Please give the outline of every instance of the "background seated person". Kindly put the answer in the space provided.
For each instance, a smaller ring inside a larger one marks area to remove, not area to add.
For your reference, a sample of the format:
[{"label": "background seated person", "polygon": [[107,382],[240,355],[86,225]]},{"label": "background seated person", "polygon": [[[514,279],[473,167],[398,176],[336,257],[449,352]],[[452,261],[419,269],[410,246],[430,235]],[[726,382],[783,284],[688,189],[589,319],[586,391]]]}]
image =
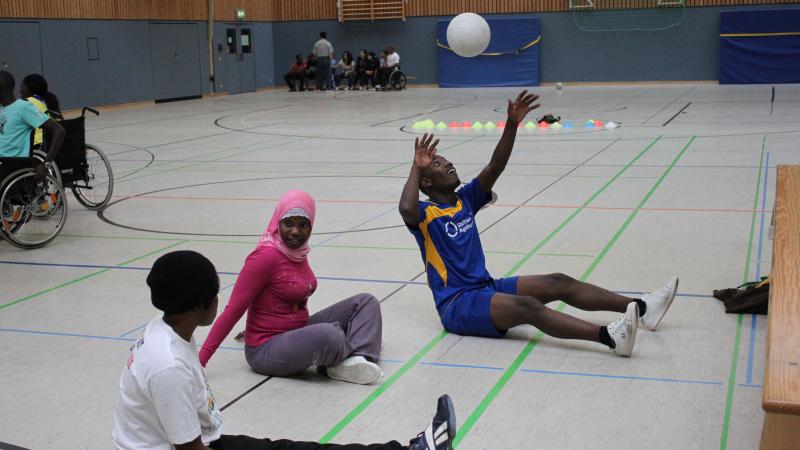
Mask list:
[{"label": "background seated person", "polygon": [[[20,97],[31,103],[40,111],[45,114],[49,111],[61,114],[59,101],[56,95],[49,91],[48,84],[45,78],[39,74],[29,74],[24,78],[20,84]],[[34,138],[34,149],[39,149],[43,141],[43,133],[41,129],[37,129]]]},{"label": "background seated person", "polygon": [[301,55],[297,54],[295,57],[295,61],[288,71],[284,76],[284,79],[288,86],[290,91],[297,91],[297,84],[299,84],[299,90],[304,90],[303,78],[306,67]]},{"label": "background seated person", "polygon": [[377,88],[380,89],[384,88],[388,86],[391,73],[400,65],[400,57],[393,47],[389,46],[385,51],[386,55],[384,64],[379,71]]}]

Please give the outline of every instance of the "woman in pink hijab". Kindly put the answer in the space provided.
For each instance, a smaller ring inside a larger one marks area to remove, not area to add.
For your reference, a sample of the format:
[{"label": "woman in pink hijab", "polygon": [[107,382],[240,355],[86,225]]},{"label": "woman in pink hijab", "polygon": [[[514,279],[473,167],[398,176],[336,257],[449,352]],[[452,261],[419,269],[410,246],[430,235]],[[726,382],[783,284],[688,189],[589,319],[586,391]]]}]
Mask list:
[{"label": "woman in pink hijab", "polygon": [[244,336],[246,361],[257,373],[274,376],[291,376],[314,366],[334,379],[360,384],[368,384],[377,381],[383,374],[377,363],[379,359],[382,334],[382,321],[379,302],[371,294],[359,294],[339,302],[310,316],[307,307],[308,299],[318,286],[307,259],[310,248],[308,244],[315,218],[315,201],[307,192],[295,190],[284,193],[275,209],[268,227],[256,247],[247,258],[237,280],[227,306],[215,322],[200,352],[200,362],[204,366],[244,313],[248,312]]}]

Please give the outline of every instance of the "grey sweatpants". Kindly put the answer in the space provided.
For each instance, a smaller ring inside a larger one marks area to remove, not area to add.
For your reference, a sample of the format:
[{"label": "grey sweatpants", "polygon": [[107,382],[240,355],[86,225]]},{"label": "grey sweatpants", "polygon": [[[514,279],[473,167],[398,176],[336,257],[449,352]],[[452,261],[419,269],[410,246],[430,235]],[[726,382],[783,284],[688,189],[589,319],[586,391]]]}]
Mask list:
[{"label": "grey sweatpants", "polygon": [[279,376],[287,376],[299,373],[312,366],[328,367],[337,365],[349,356],[362,356],[373,363],[379,361],[382,335],[382,321],[379,301],[370,294],[362,293],[341,301],[310,316],[308,324],[301,328],[285,332],[273,337],[258,347],[246,346],[245,351],[246,360],[253,370],[264,375]]}]

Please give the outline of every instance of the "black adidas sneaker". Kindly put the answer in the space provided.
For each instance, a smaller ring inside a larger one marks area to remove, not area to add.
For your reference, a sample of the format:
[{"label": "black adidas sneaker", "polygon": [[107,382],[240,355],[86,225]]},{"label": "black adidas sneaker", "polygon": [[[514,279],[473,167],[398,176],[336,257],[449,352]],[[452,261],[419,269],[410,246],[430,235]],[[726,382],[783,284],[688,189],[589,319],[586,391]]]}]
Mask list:
[{"label": "black adidas sneaker", "polygon": [[452,442],[456,434],[456,417],[453,403],[449,395],[445,394],[438,398],[437,410],[435,415],[428,427],[414,439],[410,443],[409,450],[453,450]]}]

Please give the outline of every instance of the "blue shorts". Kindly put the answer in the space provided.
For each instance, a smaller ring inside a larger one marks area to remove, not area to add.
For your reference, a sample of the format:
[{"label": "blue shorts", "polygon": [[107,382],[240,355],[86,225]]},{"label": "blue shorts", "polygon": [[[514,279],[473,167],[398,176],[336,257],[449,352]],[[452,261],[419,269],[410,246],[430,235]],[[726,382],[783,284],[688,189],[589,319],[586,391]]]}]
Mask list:
[{"label": "blue shorts", "polygon": [[495,279],[486,286],[466,291],[449,300],[440,316],[442,324],[447,331],[458,335],[499,338],[504,336],[507,330],[498,330],[491,317],[491,299],[495,293],[500,293],[516,295],[517,291],[517,277]]}]

